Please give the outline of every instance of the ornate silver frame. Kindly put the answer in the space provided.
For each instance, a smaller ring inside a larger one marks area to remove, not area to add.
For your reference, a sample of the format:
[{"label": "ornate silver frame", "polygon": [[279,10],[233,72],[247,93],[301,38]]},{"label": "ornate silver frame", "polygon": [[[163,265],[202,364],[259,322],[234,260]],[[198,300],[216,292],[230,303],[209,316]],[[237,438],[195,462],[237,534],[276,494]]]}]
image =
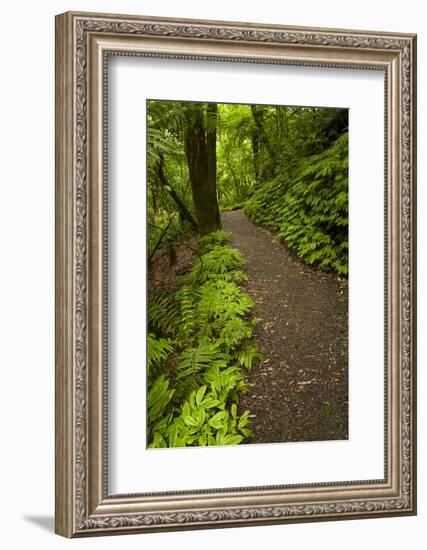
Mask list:
[{"label": "ornate silver frame", "polygon": [[[56,532],[66,537],[308,521],[407,515],[416,514],[416,486],[415,363],[416,249],[415,190],[416,36],[409,34],[288,27],[228,22],[185,20],[71,12],[56,16],[56,512]],[[326,67],[366,68],[385,72],[386,254],[386,380],[385,479],[290,486],[149,494],[109,495],[107,490],[106,413],[105,284],[105,138],[106,59],[108,55],[134,55],[264,63],[280,63]]]}]

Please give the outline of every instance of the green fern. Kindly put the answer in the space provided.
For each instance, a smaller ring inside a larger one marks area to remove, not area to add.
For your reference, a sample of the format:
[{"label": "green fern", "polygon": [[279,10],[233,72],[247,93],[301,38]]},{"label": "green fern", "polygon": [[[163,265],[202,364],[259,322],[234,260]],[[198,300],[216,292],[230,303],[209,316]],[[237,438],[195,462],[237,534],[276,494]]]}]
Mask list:
[{"label": "green fern", "polygon": [[158,367],[162,365],[167,358],[169,354],[173,348],[173,342],[164,338],[157,338],[153,333],[149,333],[147,339],[147,356],[149,373],[152,368],[156,366]]},{"label": "green fern", "polygon": [[263,360],[264,358],[260,352],[258,346],[254,341],[250,340],[246,340],[240,348],[237,353],[237,359],[240,365],[244,366],[247,370],[251,370],[253,365],[254,360]]},{"label": "green fern", "polygon": [[176,297],[179,304],[181,313],[179,333],[180,338],[185,341],[191,338],[195,328],[195,314],[194,297],[191,287],[183,287],[180,291],[176,293]]},{"label": "green fern", "polygon": [[228,362],[231,358],[231,356],[221,351],[216,344],[209,342],[201,342],[197,348],[190,348],[183,351],[177,363],[178,371],[177,377],[181,378],[196,374],[205,369],[209,366],[216,365],[220,367],[226,367]]},{"label": "green fern", "polygon": [[208,234],[204,236],[199,239],[197,247],[199,252],[199,254],[203,254],[207,252],[213,248],[213,247],[218,246],[225,245],[231,237],[231,233],[221,230],[219,230]]},{"label": "green fern", "polygon": [[251,298],[238,286],[247,279],[239,267],[245,262],[240,252],[226,244],[229,236],[226,232],[218,231],[199,239],[198,256],[192,269],[178,280],[178,289],[169,295],[157,295],[150,300],[148,308],[148,323],[150,330],[148,341],[148,446],[152,448],[200,445],[233,445],[243,443],[251,434],[247,410],[240,417],[237,412],[237,403],[242,392],[247,388],[241,368],[251,369],[253,361],[262,358],[252,337],[255,320],[249,317],[253,304]]},{"label": "green fern", "polygon": [[169,382],[167,379],[165,374],[162,374],[152,383],[147,395],[148,407],[148,417],[150,421],[153,421],[160,417],[173,397],[174,390],[169,388]]},{"label": "green fern", "polygon": [[149,330],[157,331],[166,335],[174,335],[179,324],[180,320],[180,310],[179,305],[174,294],[170,295],[164,293],[162,294],[157,294],[150,298],[147,309],[148,324]]},{"label": "green fern", "polygon": [[297,167],[292,172],[285,165],[279,174],[271,182],[262,183],[245,206],[245,212],[255,221],[273,230],[310,265],[315,265],[326,271],[334,271],[343,276],[348,275],[348,135],[346,132],[322,153],[302,159]]},{"label": "green fern", "polygon": [[198,261],[190,272],[181,278],[181,283],[186,284],[194,284],[198,285],[212,279],[216,279],[220,276],[224,276],[225,278],[229,278],[230,272],[243,264],[245,260],[239,251],[226,245],[216,245],[198,257]]}]

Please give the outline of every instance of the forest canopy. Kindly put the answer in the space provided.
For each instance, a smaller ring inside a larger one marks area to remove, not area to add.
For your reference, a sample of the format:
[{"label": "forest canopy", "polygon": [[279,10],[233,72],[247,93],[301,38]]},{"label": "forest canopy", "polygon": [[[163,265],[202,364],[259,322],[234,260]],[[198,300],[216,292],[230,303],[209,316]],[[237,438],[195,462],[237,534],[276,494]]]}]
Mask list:
[{"label": "forest canopy", "polygon": [[221,228],[220,211],[243,207],[249,217],[277,233],[284,242],[309,264],[344,275],[348,272],[348,115],[347,109],[177,102],[153,100],[147,102],[149,256],[161,245],[178,238],[189,231],[197,231],[201,236]]},{"label": "forest canopy", "polygon": [[[301,260],[315,268],[346,277],[348,273],[348,111],[343,109],[149,100],[147,106],[148,269],[149,273],[148,338],[148,445],[152,447],[171,447],[193,445],[224,445],[245,442],[251,435],[249,411],[239,409],[239,395],[246,387],[244,373],[263,357],[252,334],[258,320],[250,316],[254,302],[244,289],[246,275],[242,269],[245,260],[240,251],[231,246],[229,234],[222,230],[221,212],[240,209],[255,223],[275,233]],[[193,265],[176,279],[172,288],[165,292],[150,287],[151,266],[160,252],[167,251],[170,266],[176,265],[178,252],[183,246],[191,249]],[[195,234],[199,242],[189,244]]]}]

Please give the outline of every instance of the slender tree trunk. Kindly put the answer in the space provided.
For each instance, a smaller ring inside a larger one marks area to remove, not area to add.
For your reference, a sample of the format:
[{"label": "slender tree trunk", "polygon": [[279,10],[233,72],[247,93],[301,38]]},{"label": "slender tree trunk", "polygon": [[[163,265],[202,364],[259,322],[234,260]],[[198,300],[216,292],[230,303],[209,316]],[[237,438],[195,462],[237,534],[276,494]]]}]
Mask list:
[{"label": "slender tree trunk", "polygon": [[265,128],[264,115],[265,107],[258,105],[251,105],[252,114],[256,129],[258,141],[258,152],[262,146],[267,151],[269,158],[269,162],[264,162],[262,167],[260,166],[259,159],[259,153],[258,156],[258,164],[257,169],[262,180],[266,180],[272,177],[276,163],[276,157],[274,149],[269,139]]},{"label": "slender tree trunk", "polygon": [[206,133],[205,114],[203,104],[194,104],[188,111],[184,138],[185,152],[188,164],[189,175],[199,231],[201,236],[205,235],[220,228],[219,215],[216,187],[216,112],[211,109],[210,115],[215,123],[212,130]]},{"label": "slender tree trunk", "polygon": [[169,193],[176,204],[180,213],[181,219],[189,222],[193,228],[197,231],[198,226],[191,213],[187,208],[183,200],[179,196],[167,180],[165,173],[164,164],[164,158],[162,154],[160,154],[159,159],[157,166],[157,175],[161,185],[166,188]]},{"label": "slender tree trunk", "polygon": [[212,189],[213,201],[212,207],[215,212],[216,227],[217,229],[221,228],[220,212],[217,200],[217,189],[216,185],[217,177],[217,162],[216,153],[217,131],[218,107],[216,103],[208,103],[206,112],[207,116],[206,133],[206,139],[208,162],[208,186],[211,191]]},{"label": "slender tree trunk", "polygon": [[255,125],[252,130],[252,147],[254,167],[254,172],[256,181],[258,181],[260,176],[259,157],[260,151],[259,138],[259,134],[258,127]]},{"label": "slender tree trunk", "polygon": [[276,121],[277,131],[280,136],[288,137],[289,132],[288,131],[288,126],[286,108],[285,108],[281,106],[276,106]]}]

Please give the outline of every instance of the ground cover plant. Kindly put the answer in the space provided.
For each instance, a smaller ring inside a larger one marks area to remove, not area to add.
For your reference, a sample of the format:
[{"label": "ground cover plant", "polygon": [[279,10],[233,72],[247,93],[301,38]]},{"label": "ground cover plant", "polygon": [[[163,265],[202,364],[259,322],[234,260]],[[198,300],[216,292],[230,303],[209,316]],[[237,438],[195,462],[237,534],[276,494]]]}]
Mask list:
[{"label": "ground cover plant", "polygon": [[[183,102],[147,101],[147,263],[148,267],[147,404],[147,444],[150,448],[241,444],[253,442],[346,438],[347,377],[346,278],[348,274],[348,112],[344,109]],[[325,303],[312,313],[307,287],[316,288],[317,296],[326,296]],[[325,416],[311,426],[309,403],[318,402]],[[312,315],[320,315],[321,335],[318,350]],[[286,309],[299,292],[306,310]],[[331,372],[311,364],[314,356],[327,363]],[[297,333],[314,344],[306,350]],[[299,380],[306,370],[314,372],[308,380]],[[276,419],[278,427],[273,430],[267,425]],[[275,413],[274,407],[285,411],[287,417]]]}]

